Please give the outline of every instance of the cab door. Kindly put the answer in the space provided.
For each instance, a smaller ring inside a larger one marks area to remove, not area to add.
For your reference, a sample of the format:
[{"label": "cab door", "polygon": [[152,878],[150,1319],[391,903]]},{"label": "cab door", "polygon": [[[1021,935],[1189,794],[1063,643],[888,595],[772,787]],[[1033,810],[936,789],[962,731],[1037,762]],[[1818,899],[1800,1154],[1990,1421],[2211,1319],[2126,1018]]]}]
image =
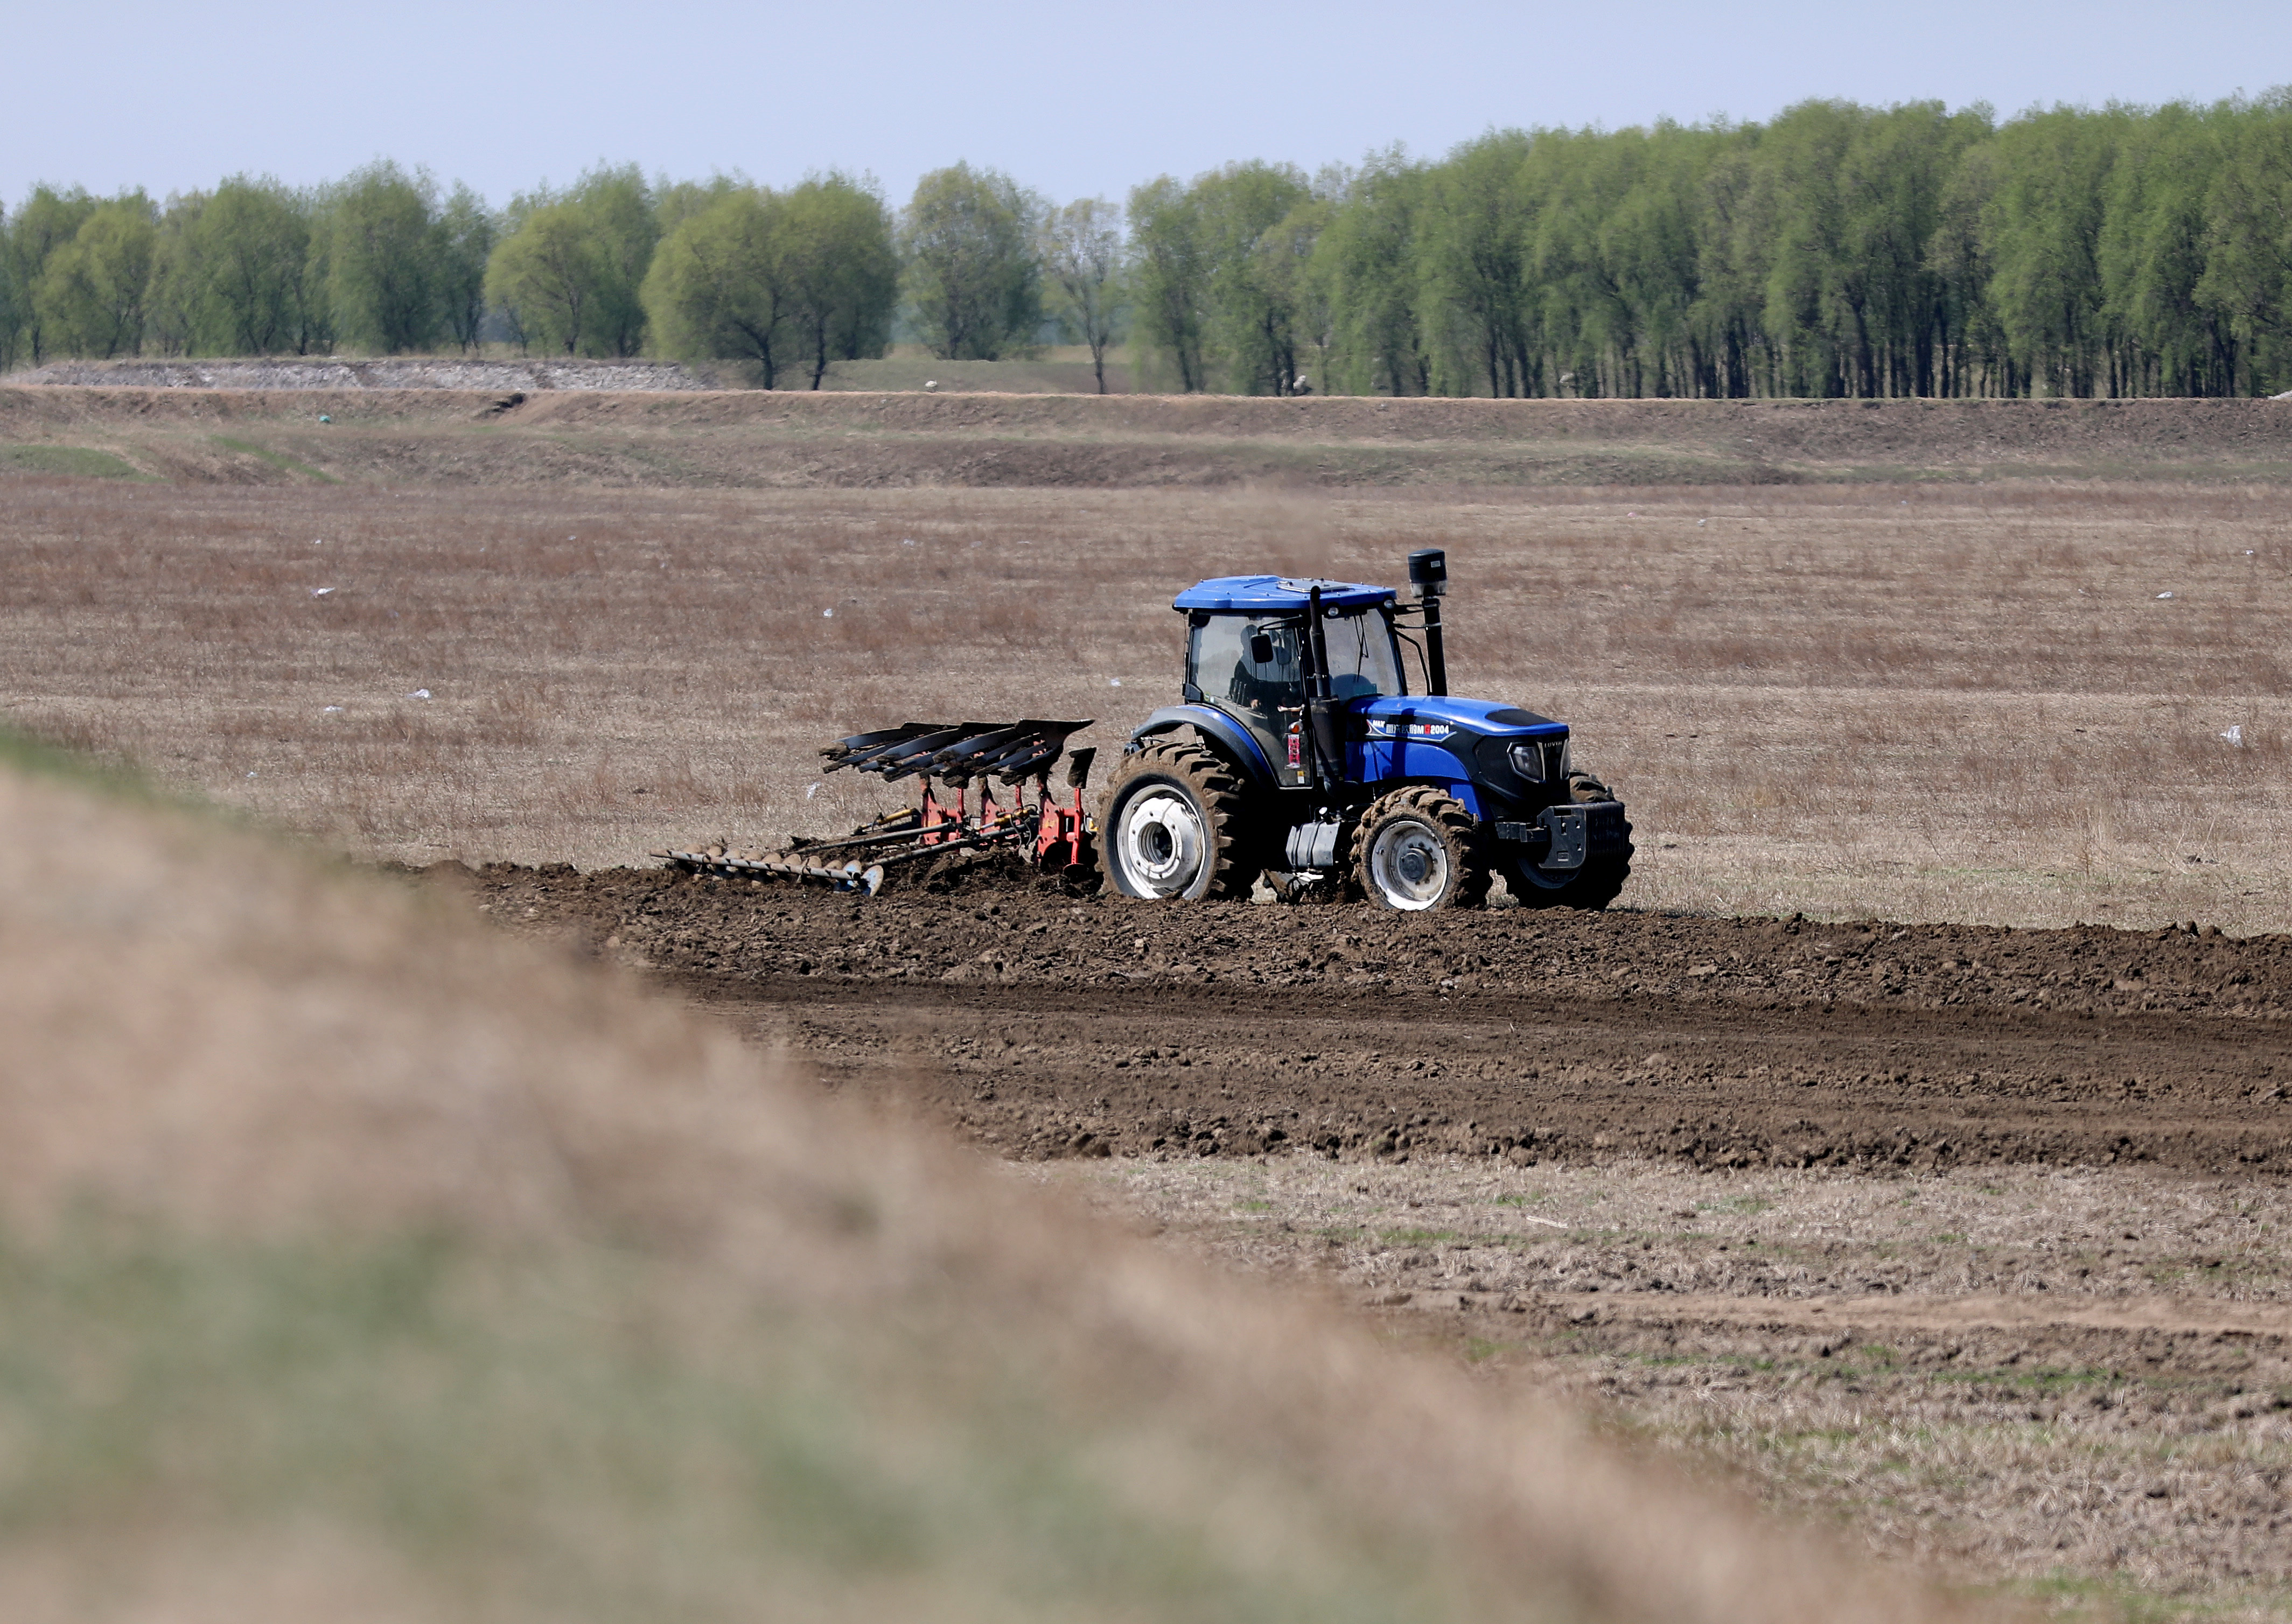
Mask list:
[{"label": "cab door", "polygon": [[1310,783],[1307,768],[1292,763],[1290,728],[1303,717],[1305,698],[1303,626],[1289,619],[1215,614],[1197,619],[1191,627],[1189,649],[1189,684],[1202,700],[1224,711],[1248,730],[1274,764],[1278,781],[1285,788]]}]

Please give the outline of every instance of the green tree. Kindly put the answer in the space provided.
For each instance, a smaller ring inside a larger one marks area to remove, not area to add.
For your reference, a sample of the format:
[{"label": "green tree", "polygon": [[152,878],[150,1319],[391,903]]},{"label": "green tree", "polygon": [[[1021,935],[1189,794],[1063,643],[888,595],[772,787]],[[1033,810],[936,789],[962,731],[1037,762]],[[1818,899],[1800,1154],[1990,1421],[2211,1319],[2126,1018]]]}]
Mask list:
[{"label": "green tree", "polygon": [[664,178],[652,189],[657,228],[664,239],[686,220],[730,192],[748,188],[751,184],[741,176],[719,174],[704,182],[670,182]]},{"label": "green tree", "polygon": [[2292,386],[2292,90],[2279,90],[2249,107],[2239,109],[2220,164],[2204,198],[2204,269],[2196,290],[2196,299],[2248,356],[2242,385],[2255,393],[2271,393]]},{"label": "green tree", "polygon": [[1768,213],[1772,198],[1758,182],[1756,165],[1757,126],[1724,130],[1700,185],[1697,208],[1696,299],[1689,312],[1703,370],[1701,393],[1722,398],[1744,398],[1761,392],[1771,380],[1772,359],[1761,319],[1767,275]]},{"label": "green tree", "polygon": [[1844,225],[1841,191],[1834,182],[1854,140],[1862,109],[1844,101],[1814,101],[1788,109],[1761,133],[1753,168],[1753,186],[1762,194],[1756,210],[1765,231],[1765,278],[1761,320],[1780,392],[1800,396],[1836,397],[1849,392],[1852,336],[1838,316],[1844,301],[1839,286]]},{"label": "green tree", "polygon": [[5,238],[6,285],[14,305],[16,324],[10,340],[12,354],[20,347],[36,367],[53,351],[35,294],[52,255],[73,238],[100,204],[83,189],[57,190],[44,184],[36,187],[10,222]]},{"label": "green tree", "polygon": [[1150,362],[1169,364],[1183,392],[1196,392],[1207,387],[1206,338],[1209,312],[1208,268],[1198,208],[1192,194],[1169,176],[1164,176],[1133,190],[1128,203],[1134,262],[1134,343]]},{"label": "green tree", "polygon": [[507,230],[492,253],[484,284],[487,296],[504,307],[526,340],[569,355],[630,356],[642,351],[646,315],[641,292],[662,230],[651,193],[635,166],[592,171],[562,193],[545,188],[512,201]]},{"label": "green tree", "polygon": [[341,334],[351,342],[383,353],[400,353],[431,347],[443,325],[438,247],[436,186],[425,173],[408,174],[383,160],[354,173],[333,192],[328,211],[331,296]]},{"label": "green tree", "polygon": [[1432,387],[1420,280],[1419,244],[1425,172],[1396,149],[1372,157],[1332,201],[1328,220],[1313,238],[1312,257],[1316,295],[1325,303],[1331,338],[1320,386],[1337,392],[1422,396]]},{"label": "green tree", "polygon": [[1328,392],[1339,359],[1339,332],[1333,280],[1316,252],[1320,239],[1336,216],[1344,178],[1340,169],[1325,169],[1313,194],[1297,203],[1261,242],[1258,251],[1266,287],[1288,311],[1295,356],[1288,392]]},{"label": "green tree", "polygon": [[1312,226],[1302,220],[1286,233],[1280,228],[1311,195],[1304,175],[1293,166],[1253,162],[1231,165],[1198,178],[1191,189],[1207,274],[1209,345],[1234,392],[1289,394],[1299,376],[1298,266],[1310,252]]},{"label": "green tree", "polygon": [[1097,392],[1106,394],[1105,358],[1118,332],[1129,302],[1125,278],[1122,216],[1119,207],[1104,198],[1081,198],[1043,214],[1039,255],[1052,295],[1053,311],[1068,332],[1079,337],[1091,351]]},{"label": "green tree", "polygon": [[1685,315],[1695,296],[1691,188],[1674,187],[1657,159],[1656,141],[1678,131],[1667,125],[1651,139],[1646,132],[1629,129],[1610,136],[1587,133],[1543,132],[1530,147],[1521,177],[1529,200],[1522,214],[1533,222],[1527,265],[1533,307],[1527,331],[1542,338],[1545,360],[1530,365],[1530,378],[1554,364],[1565,368],[1579,395],[1668,394],[1665,360],[1684,334]]},{"label": "green tree", "polygon": [[643,352],[646,319],[640,292],[662,232],[651,193],[636,164],[600,168],[579,178],[568,198],[582,213],[594,243],[593,260],[600,274],[589,302],[588,320],[592,353],[625,358]]},{"label": "green tree", "polygon": [[525,340],[569,356],[595,351],[593,311],[606,272],[601,262],[600,245],[585,210],[569,200],[533,206],[493,250],[483,285],[486,296],[509,311],[514,327]]},{"label": "green tree", "polygon": [[1982,224],[1993,272],[1987,292],[2014,362],[2034,392],[2070,396],[2090,396],[2105,367],[2105,296],[2099,266],[2104,196],[2128,115],[2115,108],[2099,115],[2062,108],[2012,121],[1998,132],[1999,176]]},{"label": "green tree", "polygon": [[274,180],[240,175],[229,178],[200,203],[184,231],[182,274],[192,314],[191,345],[198,351],[258,356],[300,349],[311,247],[311,227],[307,203]]},{"label": "green tree", "polygon": [[741,360],[755,367],[763,388],[775,388],[779,373],[803,340],[795,327],[796,300],[787,273],[783,240],[787,200],[764,188],[743,187],[729,191],[681,222],[655,253],[642,294],[658,343],[666,353],[687,360]]},{"label": "green tree", "polygon": [[157,238],[156,209],[140,190],[97,206],[69,240],[50,255],[33,291],[33,303],[48,346],[57,352],[105,358],[140,352],[143,337],[146,302]]},{"label": "green tree", "polygon": [[199,310],[198,288],[190,243],[197,223],[209,199],[206,193],[195,192],[171,197],[159,214],[152,267],[146,292],[144,345],[149,351],[174,357],[192,352],[197,346]]},{"label": "green tree", "polygon": [[788,287],[789,322],[811,363],[811,388],[819,390],[832,360],[881,356],[887,345],[899,294],[899,263],[890,214],[876,192],[841,174],[805,180],[785,196],[772,246],[778,273]]},{"label": "green tree", "polygon": [[457,183],[436,224],[440,298],[447,329],[464,353],[478,348],[487,308],[485,277],[499,232],[496,216],[471,188]]},{"label": "green tree", "polygon": [[900,246],[907,263],[908,291],[930,349],[942,359],[995,360],[1028,348],[1041,320],[1040,268],[1035,254],[1037,201],[1006,175],[960,163],[922,176],[901,220]]},{"label": "green tree", "polygon": [[1937,392],[1946,292],[1929,259],[1949,182],[1967,151],[1993,134],[1993,122],[1984,106],[1950,114],[1938,102],[1898,106],[1868,119],[1857,133],[1838,182],[1847,198],[1843,212],[1845,257],[1860,269],[1839,277],[1839,295],[1831,305],[1835,327],[1842,315],[1852,328],[1854,392],[1865,395],[1930,395]]},{"label": "green tree", "polygon": [[2001,159],[1995,140],[1973,144],[1961,157],[1939,198],[1936,228],[1927,246],[1926,263],[1937,280],[1936,331],[1939,359],[1936,392],[1947,396],[2014,393],[2018,388],[2011,354],[1987,293],[1994,274],[1985,223],[1990,216]]},{"label": "green tree", "polygon": [[[1537,196],[1528,182],[1528,159],[1535,136],[1517,130],[1494,133],[1461,146],[1428,173],[1422,214],[1428,226],[1420,238],[1426,292],[1442,313],[1446,351],[1476,367],[1493,397],[1541,393],[1541,340],[1529,287],[1529,255],[1536,227]],[[1472,393],[1472,384],[1457,368],[1448,367],[1435,378],[1435,389]]]},{"label": "green tree", "polygon": [[19,291],[7,251],[11,222],[5,206],[0,205],[0,375],[12,368],[21,343],[26,316],[24,295]]}]

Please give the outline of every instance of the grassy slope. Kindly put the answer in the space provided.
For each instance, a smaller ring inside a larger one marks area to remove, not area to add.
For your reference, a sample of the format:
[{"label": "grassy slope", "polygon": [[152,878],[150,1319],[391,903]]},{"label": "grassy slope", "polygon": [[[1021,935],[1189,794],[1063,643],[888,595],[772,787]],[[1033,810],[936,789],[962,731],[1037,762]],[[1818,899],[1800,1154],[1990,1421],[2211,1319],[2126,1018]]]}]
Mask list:
[{"label": "grassy slope", "polygon": [[119,798],[13,747],[0,792],[0,1614],[12,1620],[1207,1620],[1926,1618],[1952,1611],[1900,1577],[1876,1579],[1588,1442],[1545,1412],[1497,1404],[1434,1366],[1391,1358],[1320,1314],[1216,1282],[887,1125],[838,1115],[715,1032],[590,970],[508,943],[433,896],[345,874],[217,822]]}]

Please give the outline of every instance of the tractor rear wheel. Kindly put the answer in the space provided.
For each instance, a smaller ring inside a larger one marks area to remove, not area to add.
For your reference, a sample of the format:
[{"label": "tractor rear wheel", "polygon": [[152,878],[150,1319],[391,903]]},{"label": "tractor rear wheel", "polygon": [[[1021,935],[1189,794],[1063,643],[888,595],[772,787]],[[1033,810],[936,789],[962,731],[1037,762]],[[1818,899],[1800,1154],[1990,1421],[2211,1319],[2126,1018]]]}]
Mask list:
[{"label": "tractor rear wheel", "polygon": [[1356,882],[1370,901],[1401,912],[1475,906],[1484,901],[1492,877],[1478,823],[1463,804],[1437,788],[1416,786],[1393,791],[1373,803],[1364,813],[1353,841]]},{"label": "tractor rear wheel", "polygon": [[1118,893],[1134,898],[1189,900],[1247,898],[1263,865],[1255,860],[1258,831],[1250,827],[1242,781],[1223,759],[1199,744],[1155,738],[1123,758],[1110,786],[1101,822],[1101,855],[1109,880]]}]

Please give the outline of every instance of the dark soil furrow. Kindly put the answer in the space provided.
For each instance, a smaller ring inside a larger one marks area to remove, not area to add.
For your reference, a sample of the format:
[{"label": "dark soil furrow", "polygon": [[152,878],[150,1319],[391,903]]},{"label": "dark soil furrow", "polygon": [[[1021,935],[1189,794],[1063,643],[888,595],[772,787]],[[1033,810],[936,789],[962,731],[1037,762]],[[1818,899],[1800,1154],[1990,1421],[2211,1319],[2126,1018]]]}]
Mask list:
[{"label": "dark soil furrow", "polygon": [[1981,1162],[2146,1163],[2192,1172],[2292,1170],[2292,957],[2286,941],[2087,928],[2050,931],[1495,911],[1409,920],[1353,908],[1150,907],[1071,899],[1021,883],[875,900],[685,880],[650,872],[498,869],[470,879],[485,908],[522,927],[558,930],[647,968],[759,1039],[792,1046],[831,1085],[905,1100],[1008,1156],[1292,1153],[1392,1159],[1435,1150],[1535,1161],[1648,1154],[1707,1167],[1935,1168]]}]

